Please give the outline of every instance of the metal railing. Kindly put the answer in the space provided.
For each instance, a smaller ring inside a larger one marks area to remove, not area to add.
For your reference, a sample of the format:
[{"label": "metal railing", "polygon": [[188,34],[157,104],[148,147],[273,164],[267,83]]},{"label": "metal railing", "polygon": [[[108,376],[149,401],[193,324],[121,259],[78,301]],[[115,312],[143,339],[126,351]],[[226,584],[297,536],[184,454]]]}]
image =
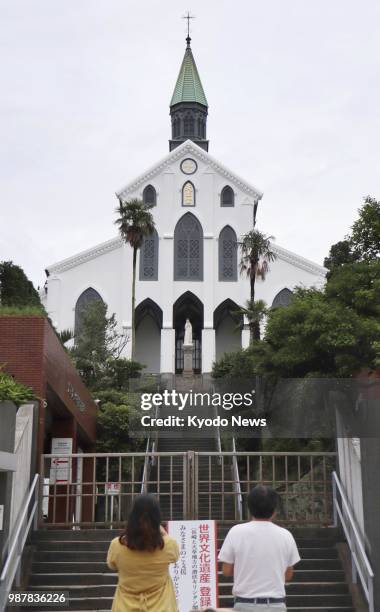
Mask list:
[{"label": "metal railing", "polygon": [[[248,518],[246,499],[251,489],[257,484],[271,485],[277,492],[281,501],[277,516],[282,523],[297,525],[330,525],[332,520],[332,498],[331,475],[335,467],[336,453],[320,452],[299,453],[295,452],[196,452],[195,457],[196,494],[194,513],[197,518],[213,518],[224,521],[236,521]],[[238,470],[232,469],[235,462]]]},{"label": "metal railing", "polygon": [[9,538],[9,549],[7,557],[1,572],[0,581],[0,611],[5,609],[8,596],[14,582],[16,580],[16,586],[20,586],[20,578],[19,574],[21,558],[25,544],[32,526],[36,529],[37,525],[38,491],[39,476],[40,475],[36,474],[29,490],[24,498],[20,513],[14,525]]},{"label": "metal railing", "polygon": [[[365,550],[364,544],[352,512],[351,507],[343,487],[335,470],[332,475],[333,491],[333,506],[334,526],[337,527],[339,521],[342,527],[351,552],[352,576],[352,583],[357,584],[358,575],[369,607],[369,612],[375,612],[373,585],[374,574]],[[341,505],[339,502],[340,497]]]},{"label": "metal railing", "polygon": [[[142,452],[140,453],[94,453],[61,455],[53,454],[44,454],[41,459],[41,482],[48,478],[48,484],[40,487],[39,522],[40,527],[96,526],[116,526],[124,524],[134,499],[143,491],[158,494],[165,519],[171,519],[175,516],[188,516],[187,454],[183,452],[172,453]],[[78,459],[83,463],[83,474],[81,477],[77,469]],[[46,516],[42,511],[47,507]],[[76,503],[80,497],[80,504]]]},{"label": "metal railing", "polygon": [[232,459],[232,475],[234,483],[235,505],[235,512],[237,519],[241,521],[243,518],[243,499],[242,495],[240,478],[238,462],[236,455],[236,444],[234,436],[232,439],[232,449],[233,453],[235,453]]},{"label": "metal railing", "polygon": [[[41,469],[41,483],[50,475],[50,481],[40,488],[40,505],[39,522],[41,526],[114,526],[125,522],[134,499],[141,491],[158,494],[164,521],[186,518],[212,519],[235,522],[247,519],[246,500],[249,491],[258,483],[271,485],[276,489],[282,502],[277,516],[282,523],[328,525],[332,523],[332,495],[331,476],[335,466],[335,453],[205,452],[150,452],[144,453],[118,453],[110,454],[98,453],[62,455],[43,455]],[[78,476],[77,462],[80,458],[83,466],[83,477]],[[42,508],[48,508],[44,517]]]}]

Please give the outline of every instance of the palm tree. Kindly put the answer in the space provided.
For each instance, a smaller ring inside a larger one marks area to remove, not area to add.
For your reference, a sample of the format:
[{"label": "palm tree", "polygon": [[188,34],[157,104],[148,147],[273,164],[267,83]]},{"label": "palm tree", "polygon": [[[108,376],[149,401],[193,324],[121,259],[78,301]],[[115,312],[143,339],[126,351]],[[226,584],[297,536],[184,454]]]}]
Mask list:
[{"label": "palm tree", "polygon": [[135,295],[137,253],[143,243],[144,237],[153,233],[155,226],[153,217],[149,210],[153,205],[146,204],[141,200],[134,198],[129,201],[123,202],[119,197],[119,204],[115,212],[119,215],[115,222],[119,229],[120,234],[123,240],[131,246],[133,250],[132,298],[132,336],[131,341],[132,345],[131,354],[133,360],[135,353]]},{"label": "palm tree", "polygon": [[[269,270],[269,263],[273,262],[277,257],[271,246],[271,241],[275,238],[272,236],[268,236],[256,229],[252,229],[243,236],[239,244],[241,250],[240,273],[246,275],[250,281],[250,304],[253,305],[255,301],[255,283],[257,278],[264,280]],[[260,319],[256,317],[249,318],[250,336],[250,343],[252,344],[253,340],[260,340]]]},{"label": "palm tree", "polygon": [[263,320],[268,313],[268,309],[265,301],[261,300],[257,300],[256,302],[252,302],[251,300],[247,300],[244,306],[242,306],[237,310],[232,313],[240,316],[244,315],[247,318],[250,328],[256,326],[256,324],[260,330],[260,325]]}]

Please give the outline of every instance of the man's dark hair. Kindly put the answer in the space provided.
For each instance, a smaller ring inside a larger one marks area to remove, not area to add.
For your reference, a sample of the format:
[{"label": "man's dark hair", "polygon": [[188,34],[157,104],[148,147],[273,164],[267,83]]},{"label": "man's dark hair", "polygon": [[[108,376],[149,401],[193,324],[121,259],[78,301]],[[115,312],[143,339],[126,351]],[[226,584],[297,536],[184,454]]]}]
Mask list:
[{"label": "man's dark hair", "polygon": [[268,486],[260,485],[256,485],[250,492],[247,500],[250,513],[254,518],[261,519],[268,519],[272,517],[277,507],[278,501],[278,495],[274,489]]}]

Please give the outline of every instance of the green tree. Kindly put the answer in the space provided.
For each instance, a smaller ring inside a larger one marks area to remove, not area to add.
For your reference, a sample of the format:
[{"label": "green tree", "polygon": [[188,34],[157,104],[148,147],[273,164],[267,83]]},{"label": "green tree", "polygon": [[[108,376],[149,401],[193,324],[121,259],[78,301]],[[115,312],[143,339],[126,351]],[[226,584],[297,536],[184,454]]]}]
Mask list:
[{"label": "green tree", "polygon": [[63,329],[62,331],[57,333],[58,336],[62,344],[65,345],[68,341],[73,339],[74,337],[74,331],[71,329]]},{"label": "green tree", "polygon": [[[243,235],[239,244],[241,252],[240,269],[240,273],[246,275],[250,282],[250,302],[252,305],[255,301],[255,284],[257,278],[265,279],[269,269],[269,264],[276,259],[276,255],[271,246],[271,241],[274,236],[268,236],[257,230],[253,229]],[[250,331],[250,343],[260,339],[260,324],[257,317],[253,317],[249,323]]]},{"label": "green tree", "polygon": [[378,259],[380,256],[380,202],[368,196],[359,210],[359,214],[358,218],[354,223],[351,229],[351,233],[342,240],[331,246],[329,255],[324,261],[324,265],[332,272],[337,268],[346,264],[351,264],[360,261],[369,261]]},{"label": "green tree", "polygon": [[87,305],[83,311],[80,329],[75,345],[70,352],[76,367],[79,371],[84,382],[90,389],[101,388],[102,384],[102,378],[107,375],[108,361],[119,358],[129,339],[118,331],[115,315],[107,316],[107,306],[103,301],[99,300]]},{"label": "green tree", "polygon": [[250,329],[252,327],[260,329],[261,324],[268,312],[268,309],[265,302],[262,300],[257,300],[256,302],[249,300],[247,300],[244,306],[239,309],[233,313],[247,318]]},{"label": "green tree", "polygon": [[0,369],[0,401],[13,401],[16,405],[20,405],[31,400],[36,399],[36,397],[32,389],[26,386],[19,383],[10,375],[4,372]]},{"label": "green tree", "polygon": [[22,269],[10,261],[4,261],[0,263],[0,305],[8,307],[18,307],[20,308],[25,306],[36,307],[43,310],[39,295],[32,283],[27,277]]},{"label": "green tree", "polygon": [[347,263],[352,263],[358,259],[357,255],[354,254],[353,249],[352,243],[350,238],[347,238],[331,246],[328,257],[324,258],[324,266],[331,271],[332,271],[337,267],[341,266]]},{"label": "green tree", "polygon": [[130,380],[140,378],[144,366],[137,362],[129,359],[118,357],[120,358],[111,358],[113,357],[107,359],[107,360],[102,377],[101,382],[102,389],[124,390],[128,390]]},{"label": "green tree", "polygon": [[119,205],[116,210],[118,217],[115,222],[119,229],[120,234],[123,240],[132,247],[133,251],[132,291],[131,305],[132,311],[131,315],[132,319],[132,360],[135,355],[135,299],[136,271],[137,253],[143,243],[144,237],[153,233],[155,225],[153,217],[149,210],[154,205],[148,205],[138,199],[134,199],[124,202],[119,198]]},{"label": "green tree", "polygon": [[369,196],[365,200],[363,205],[359,210],[359,217],[352,227],[352,234],[351,238],[354,252],[360,260],[369,261],[380,258],[380,202]]},{"label": "green tree", "polygon": [[328,281],[325,288],[325,296],[329,303],[338,303],[344,308],[348,308],[353,310],[363,318],[378,318],[380,321],[380,261],[374,260],[370,262],[359,262],[343,266],[335,271],[331,276]]},{"label": "green tree", "polygon": [[[378,316],[373,316],[377,306],[367,306],[367,314],[360,306],[362,299],[362,288],[351,285],[352,296],[338,294],[340,282],[336,280],[335,289],[331,288],[321,291],[314,289],[297,289],[292,303],[286,308],[272,310],[268,316],[265,337],[263,341],[252,346],[252,355],[256,373],[268,376],[288,378],[302,378],[308,376],[350,377],[364,368],[374,368],[379,357],[377,344],[380,340],[380,325]],[[351,306],[346,303],[351,301]]]},{"label": "green tree", "polygon": [[226,353],[217,361],[213,365],[212,374],[213,378],[217,378],[225,380],[236,380],[251,379],[254,374],[254,366],[253,357],[250,349],[242,349],[234,352]]},{"label": "green tree", "polygon": [[291,303],[285,308],[269,309],[264,339],[253,343],[247,350],[226,355],[214,365],[213,373],[215,377],[234,377],[239,371],[250,372],[250,376],[259,375],[276,378],[333,377],[351,377],[363,369],[373,369],[380,366],[380,261],[350,263],[335,269],[323,290],[298,288]]},{"label": "green tree", "polygon": [[96,395],[100,398],[97,417],[97,452],[103,452],[107,453],[114,452],[116,448],[118,452],[138,452],[144,450],[144,441],[143,437],[130,437],[130,431],[137,430],[141,425],[140,421],[141,413],[136,404],[127,393],[109,389]]}]

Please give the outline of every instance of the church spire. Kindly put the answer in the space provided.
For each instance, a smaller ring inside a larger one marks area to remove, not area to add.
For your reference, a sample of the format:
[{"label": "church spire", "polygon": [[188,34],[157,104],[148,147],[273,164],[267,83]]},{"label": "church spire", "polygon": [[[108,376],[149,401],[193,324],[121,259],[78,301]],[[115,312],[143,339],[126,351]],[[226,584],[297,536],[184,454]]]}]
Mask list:
[{"label": "church spire", "polygon": [[[170,141],[170,150],[172,150],[186,140],[191,139],[207,151],[208,149],[208,142],[206,139],[206,128],[208,109],[208,104],[193,55],[191,47],[191,40],[188,26],[188,35],[186,39],[186,48],[170,104],[170,110],[172,129],[172,138]],[[191,17],[187,15],[188,22]]]}]

